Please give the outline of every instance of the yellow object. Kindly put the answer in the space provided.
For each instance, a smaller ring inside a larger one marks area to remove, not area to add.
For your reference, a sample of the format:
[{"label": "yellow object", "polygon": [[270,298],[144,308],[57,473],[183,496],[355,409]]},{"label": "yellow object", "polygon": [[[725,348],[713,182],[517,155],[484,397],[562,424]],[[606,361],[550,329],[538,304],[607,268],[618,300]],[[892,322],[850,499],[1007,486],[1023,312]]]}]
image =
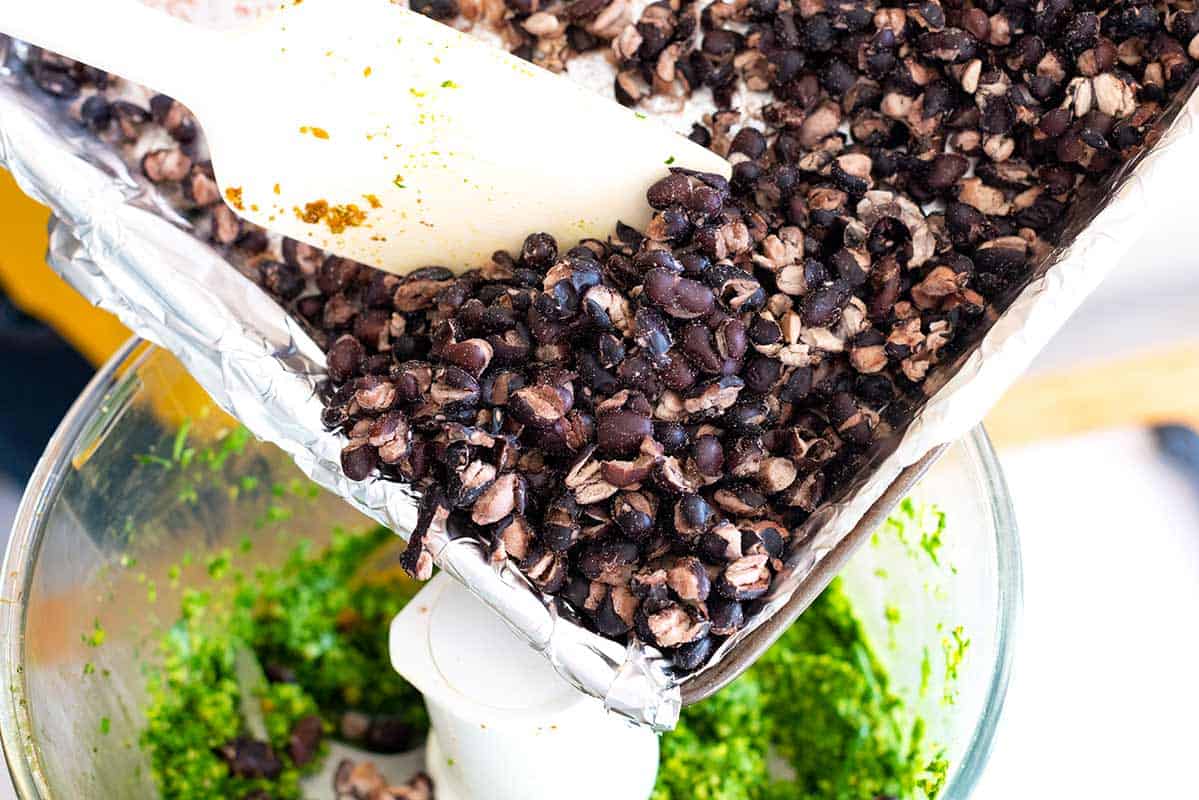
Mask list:
[{"label": "yellow object", "polygon": [[49,211],[23,194],[7,171],[0,170],[0,287],[18,308],[51,326],[67,341],[95,365],[101,365],[131,333],[112,315],[93,306],[73,289],[45,264]]},{"label": "yellow object", "polygon": [[[24,195],[8,172],[0,170],[0,287],[18,308],[53,327],[62,337],[96,366],[102,365],[132,334],[115,316],[92,305],[45,264],[49,210]],[[169,377],[176,388],[169,396],[152,398],[157,412],[168,425],[177,426],[188,420],[196,432],[213,433],[236,423],[215,407],[206,393],[174,360],[153,359],[141,369],[171,369]]]}]

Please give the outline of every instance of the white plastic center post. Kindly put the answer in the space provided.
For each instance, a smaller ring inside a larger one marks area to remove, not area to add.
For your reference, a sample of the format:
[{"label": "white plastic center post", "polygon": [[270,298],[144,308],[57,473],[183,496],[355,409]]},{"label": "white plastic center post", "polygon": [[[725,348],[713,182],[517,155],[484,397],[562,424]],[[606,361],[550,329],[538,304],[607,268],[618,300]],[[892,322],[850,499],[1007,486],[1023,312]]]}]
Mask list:
[{"label": "white plastic center post", "polygon": [[424,694],[432,724],[426,751],[427,770],[435,782],[438,800],[562,800],[643,800],[651,794],[658,767],[658,740],[651,731],[634,726],[605,711],[601,702],[576,690],[468,590],[443,573],[431,580],[393,621],[390,630],[390,654],[394,668]]}]

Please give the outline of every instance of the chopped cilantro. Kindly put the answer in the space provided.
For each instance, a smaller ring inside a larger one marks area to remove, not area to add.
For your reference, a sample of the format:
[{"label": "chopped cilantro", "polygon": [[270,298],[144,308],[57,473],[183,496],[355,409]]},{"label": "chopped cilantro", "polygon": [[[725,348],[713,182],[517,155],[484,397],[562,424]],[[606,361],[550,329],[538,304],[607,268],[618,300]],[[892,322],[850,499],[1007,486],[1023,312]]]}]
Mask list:
[{"label": "chopped cilantro", "polygon": [[222,578],[229,570],[231,563],[231,557],[228,551],[222,553],[209,559],[207,566],[207,571],[210,577],[217,579]]},{"label": "chopped cilantro", "polygon": [[[679,727],[661,740],[662,759],[653,800],[856,800],[880,797],[911,798],[931,787],[939,789],[948,768],[942,753],[929,754],[922,725],[889,689],[887,678],[866,641],[865,633],[838,581],[834,582],[765,655],[738,680],[707,701],[684,709]],[[789,777],[781,778],[768,762],[778,758],[786,765]]]},{"label": "chopped cilantro", "polygon": [[931,530],[926,527],[921,528],[920,547],[936,565],[940,566],[939,551],[943,544],[942,536],[946,526],[946,518],[944,512],[932,507],[929,512],[935,522]]},{"label": "chopped cilantro", "polygon": [[101,646],[106,638],[106,632],[97,618],[93,624],[93,628],[91,632],[83,636],[83,640],[86,645],[93,648]]},{"label": "chopped cilantro", "polygon": [[[301,776],[320,767],[320,756],[301,770],[289,759],[288,740],[297,720],[317,713],[323,717],[328,734],[343,710],[353,708],[371,714],[397,714],[418,733],[429,724],[418,693],[390,668],[386,631],[391,619],[415,592],[412,582],[390,573],[384,580],[358,581],[362,566],[384,545],[398,541],[391,532],[381,527],[365,535],[336,534],[327,551],[314,555],[306,545],[297,546],[279,569],[261,569],[249,580],[220,581],[231,574],[232,553],[221,553],[208,562],[208,571],[218,583],[209,591],[184,590],[180,619],[159,641],[159,662],[149,668],[147,722],[140,738],[162,796],[190,800],[247,797],[261,790],[277,800],[299,800]],[[285,770],[275,782],[234,777],[214,749],[249,730],[242,713],[243,692],[252,692],[259,704],[268,737]],[[295,669],[296,681],[244,688],[237,677],[238,652],[247,648],[260,664],[283,664]]]},{"label": "chopped cilantro", "polygon": [[[367,578],[362,568],[396,537],[380,527],[362,536],[337,531],[323,553],[301,543],[281,565],[245,575],[234,566],[235,556],[253,550],[249,537],[205,562],[212,584],[183,590],[179,619],[158,641],[158,660],[147,668],[147,720],[140,739],[161,795],[183,800],[264,795],[280,800],[300,800],[300,778],[320,768],[325,750],[301,769],[291,760],[288,742],[298,720],[317,713],[331,735],[344,710],[392,716],[418,734],[427,729],[428,719],[419,693],[390,667],[387,631],[390,621],[413,596],[416,586],[395,572]],[[660,768],[652,800],[848,800],[936,797],[950,769],[944,752],[927,743],[924,725],[894,692],[840,581],[835,581],[765,655],[739,679],[705,702],[684,709],[678,728],[662,737]],[[234,777],[216,748],[241,735],[265,735],[285,767],[274,781]],[[914,554],[922,550],[937,564],[945,516],[906,500],[886,524]],[[189,452],[186,423],[171,443],[170,460],[147,454],[138,462],[183,470],[192,459],[218,470],[249,441],[244,428],[234,429],[212,449]],[[271,500],[257,526],[293,518],[285,499],[315,497],[319,489],[303,481],[270,486]],[[943,637],[947,694],[951,690],[969,643],[959,626]],[[248,681],[237,665],[248,657],[260,666],[283,666],[295,676],[292,682],[268,683],[260,674]],[[926,648],[921,665],[921,694],[926,693],[934,665]],[[97,648],[106,637],[98,619],[83,642]],[[243,477],[232,488],[247,492],[261,489],[257,478]],[[891,628],[900,622],[901,608],[888,605],[883,612]],[[181,566],[167,569],[173,587],[179,584]],[[111,728],[107,717],[100,722],[102,734]],[[96,671],[89,661],[83,674]]]},{"label": "chopped cilantro", "polygon": [[138,454],[133,457],[139,464],[146,465],[156,465],[168,470],[173,468],[173,462],[168,459],[149,453],[144,454]]},{"label": "chopped cilantro", "polygon": [[183,421],[175,435],[172,448],[172,461],[181,462],[186,449],[186,443],[188,434],[192,423],[189,417]]},{"label": "chopped cilantro", "polygon": [[956,702],[957,695],[956,684],[961,666],[971,642],[969,638],[964,637],[962,626],[958,625],[951,630],[950,635],[942,639],[942,646],[945,659],[945,686],[943,699],[945,703],[950,704]]}]

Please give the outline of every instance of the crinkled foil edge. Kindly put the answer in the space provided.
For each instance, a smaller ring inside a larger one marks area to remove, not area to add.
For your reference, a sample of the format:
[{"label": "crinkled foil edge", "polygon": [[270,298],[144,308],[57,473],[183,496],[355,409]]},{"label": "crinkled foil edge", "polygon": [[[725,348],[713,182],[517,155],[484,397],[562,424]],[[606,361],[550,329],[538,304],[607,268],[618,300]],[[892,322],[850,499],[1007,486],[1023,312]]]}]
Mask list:
[{"label": "crinkled foil edge", "polygon": [[[324,354],[281,307],[188,230],[163,201],[130,174],[118,156],[22,89],[17,76],[0,77],[0,164],[11,171],[24,191],[54,210],[49,263],[77,290],[146,339],[172,352],[223,409],[240,419],[253,434],[282,448],[313,481],[347,499],[366,515],[406,536],[415,525],[417,498],[405,486],[381,480],[349,482],[340,471],[341,437],[323,430],[316,387],[324,374]],[[977,345],[952,364],[942,365],[930,383],[939,384],[905,431],[872,457],[870,466],[839,500],[825,504],[809,521],[762,611],[748,627],[722,644],[712,663],[717,664],[768,616],[778,611],[903,470],[942,444],[956,440],[979,421],[1089,293],[1110,272],[1143,233],[1158,177],[1189,156],[1199,112],[1199,97],[1188,90],[1172,109],[1169,127],[1156,144],[1121,173],[1106,196],[1080,214],[1071,243],[1042,265]],[[477,541],[449,539],[444,530],[433,530],[428,543],[439,566],[464,583],[578,689],[602,699],[610,710],[638,724],[665,731],[676,724],[680,710],[680,683],[667,660],[654,648],[611,642],[558,615],[511,564],[493,565]]]}]

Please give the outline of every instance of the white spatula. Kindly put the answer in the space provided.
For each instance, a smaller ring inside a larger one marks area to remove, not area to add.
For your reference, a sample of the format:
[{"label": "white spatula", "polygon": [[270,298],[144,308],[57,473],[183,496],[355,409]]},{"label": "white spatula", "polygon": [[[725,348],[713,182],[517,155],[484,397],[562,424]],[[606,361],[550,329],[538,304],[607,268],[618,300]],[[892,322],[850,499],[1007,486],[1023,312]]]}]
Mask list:
[{"label": "white spatula", "polygon": [[243,30],[220,32],[193,26],[128,0],[0,0],[0,31],[169,94],[192,109],[204,129],[221,191],[240,214],[253,222],[342,255],[396,272],[437,263],[454,268],[478,266],[497,248],[515,249],[527,233],[542,229],[569,243],[586,236],[606,237],[618,219],[637,227],[648,219],[643,190],[673,164],[728,175],[728,162],[663,126],[531,64],[385,0],[280,0],[279,11]]}]

